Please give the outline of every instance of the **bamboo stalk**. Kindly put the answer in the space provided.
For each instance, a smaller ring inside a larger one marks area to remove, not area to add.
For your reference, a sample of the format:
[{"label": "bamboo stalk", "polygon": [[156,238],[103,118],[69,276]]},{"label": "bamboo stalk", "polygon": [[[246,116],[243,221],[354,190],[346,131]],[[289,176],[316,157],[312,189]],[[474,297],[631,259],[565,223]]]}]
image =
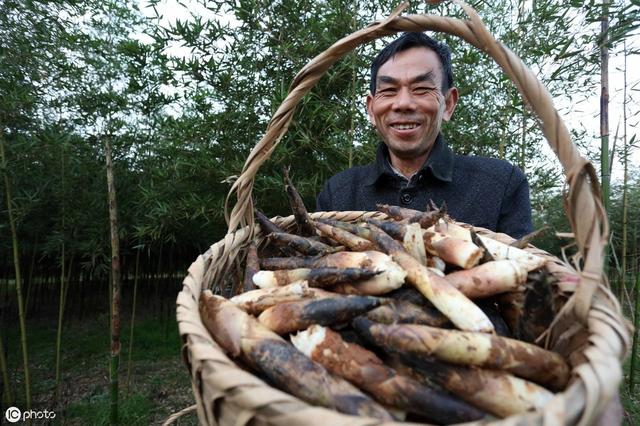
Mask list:
[{"label": "bamboo stalk", "polygon": [[622,242],[621,265],[622,282],[621,284],[626,289],[627,264],[626,264],[628,240],[627,238],[628,230],[628,172],[629,150],[627,142],[627,114],[626,110],[627,106],[627,54],[626,37],[623,42],[624,50],[623,93],[623,157],[623,177],[622,226]]},{"label": "bamboo stalk", "polygon": [[[520,154],[519,166],[523,173],[525,172],[526,164],[526,148],[527,142],[526,138],[527,134],[527,107],[526,102],[522,101],[521,127]],[[525,13],[524,0],[519,0],[518,11],[518,18],[517,32],[521,41],[527,36],[523,33],[523,23],[526,18]]]},{"label": "bamboo stalk", "polygon": [[15,219],[13,215],[12,203],[12,199],[9,176],[7,170],[7,163],[4,148],[4,137],[0,130],[0,164],[2,164],[2,169],[5,171],[4,176],[7,210],[12,238],[13,256],[15,271],[15,278],[17,297],[19,316],[24,373],[24,378],[26,405],[27,410],[31,410],[31,384],[28,357],[27,335],[23,300],[20,268],[18,238]]},{"label": "bamboo stalk", "polygon": [[71,273],[73,269],[73,265],[74,259],[75,257],[73,253],[72,253],[71,257],[70,257],[67,269],[66,285],[65,286],[64,291],[63,306],[66,306],[67,297],[70,285],[71,279]]},{"label": "bamboo stalk", "polygon": [[0,371],[2,372],[3,384],[3,392],[5,404],[8,407],[12,405],[13,401],[13,397],[11,391],[11,385],[8,372],[7,363],[5,357],[5,353],[3,340],[3,336],[0,335]]},{"label": "bamboo stalk", "polygon": [[31,304],[30,302],[32,298],[32,290],[34,285],[33,276],[34,271],[35,267],[35,260],[37,252],[39,234],[36,234],[29,270],[29,275],[28,279],[27,292],[25,302],[25,318],[28,318],[29,308]]},{"label": "bamboo stalk", "polygon": [[128,351],[127,374],[126,388],[128,394],[130,390],[131,369],[132,361],[132,354],[134,331],[135,319],[137,300],[137,294],[139,277],[140,249],[138,249],[136,255],[136,259],[134,281],[133,297],[132,304],[132,309],[130,329],[129,347]]},{"label": "bamboo stalk", "polygon": [[[602,5],[601,30],[601,37],[599,41],[600,47],[600,55],[601,85],[600,108],[601,163],[601,170],[602,192],[603,205],[606,213],[610,214],[610,184],[609,161],[609,77],[608,73],[609,55],[608,47],[609,41],[608,33],[609,31],[609,6],[612,0],[603,0]],[[604,274],[607,275],[610,246],[606,245],[604,249]],[[621,293],[619,293],[619,300],[621,297]]]},{"label": "bamboo stalk", "polygon": [[61,371],[60,367],[61,359],[61,350],[62,328],[65,301],[65,264],[66,260],[65,245],[65,236],[66,232],[65,219],[66,212],[65,183],[65,177],[64,146],[64,141],[61,145],[61,188],[62,198],[61,202],[62,206],[61,211],[62,220],[61,227],[62,240],[61,247],[60,278],[59,305],[57,334],[56,341],[56,359],[55,363],[56,385],[54,396],[54,404],[56,408],[60,400],[61,376]]},{"label": "bamboo stalk", "polygon": [[120,264],[118,229],[118,221],[116,199],[116,194],[113,170],[113,166],[110,142],[108,136],[105,142],[105,150],[108,194],[111,244],[111,273],[112,294],[111,303],[111,339],[110,362],[110,424],[118,424],[118,373],[120,350]]},{"label": "bamboo stalk", "polygon": [[[353,167],[353,153],[355,142],[355,121],[357,97],[356,91],[357,65],[357,59],[358,57],[357,52],[353,51],[350,56],[351,62],[351,77],[350,110],[350,114],[349,135],[350,139],[349,143],[348,160],[348,168]],[[359,8],[358,1],[356,0],[352,2],[354,7],[352,19],[353,29],[352,27],[351,32],[357,31],[357,15]]]},{"label": "bamboo stalk", "polygon": [[[60,283],[59,301],[58,322],[56,342],[56,353],[55,368],[56,386],[54,394],[54,404],[57,408],[57,405],[60,400],[61,374],[60,364],[61,362],[61,347],[62,329],[63,317],[65,302],[65,254],[64,231],[63,232],[63,240],[61,250],[61,260]],[[63,229],[64,227],[64,215],[63,217]],[[63,216],[64,214],[64,207],[63,209]]]}]

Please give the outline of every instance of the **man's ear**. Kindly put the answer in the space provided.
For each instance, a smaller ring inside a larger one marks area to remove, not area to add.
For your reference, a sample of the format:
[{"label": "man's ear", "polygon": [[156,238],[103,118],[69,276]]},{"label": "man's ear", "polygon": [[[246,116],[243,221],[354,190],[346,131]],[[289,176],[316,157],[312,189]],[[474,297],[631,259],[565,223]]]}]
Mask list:
[{"label": "man's ear", "polygon": [[458,91],[456,87],[450,88],[445,96],[445,109],[443,115],[443,121],[448,122],[452,117],[456,107],[458,99]]},{"label": "man's ear", "polygon": [[368,118],[370,122],[374,127],[376,126],[374,117],[372,111],[373,96],[370,93],[366,98],[366,104],[367,108]]}]

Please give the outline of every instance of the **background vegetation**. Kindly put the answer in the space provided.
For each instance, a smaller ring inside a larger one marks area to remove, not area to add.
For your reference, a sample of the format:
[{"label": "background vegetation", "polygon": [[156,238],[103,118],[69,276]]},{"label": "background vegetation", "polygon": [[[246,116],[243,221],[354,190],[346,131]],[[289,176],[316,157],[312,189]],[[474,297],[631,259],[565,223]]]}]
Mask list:
[{"label": "background vegetation", "polygon": [[[77,351],[98,346],[107,354],[111,313],[123,310],[123,352],[112,346],[112,358],[164,359],[155,345],[172,348],[169,358],[179,363],[173,303],[188,265],[226,232],[222,207],[231,182],[287,92],[289,81],[306,62],[341,38],[390,12],[397,0],[202,0],[169,9],[158,0],[141,4],[128,0],[5,0],[0,3],[0,205],[0,359],[3,406],[57,408],[69,418],[98,415],[81,404],[107,403],[106,361],[92,392],[81,395],[70,392],[86,354]],[[637,56],[637,31],[640,13],[638,1],[604,1],[497,0],[492,2],[471,1],[495,36],[517,53],[538,75],[554,97],[584,155],[612,171],[609,215],[612,227],[610,278],[631,321],[638,298],[640,183],[636,135],[638,75],[626,72],[626,59]],[[535,243],[558,256],[570,240],[557,238],[555,232],[570,232],[562,206],[564,180],[531,115],[511,84],[487,57],[459,40],[442,36],[454,51],[454,74],[462,97],[454,120],[443,129],[455,152],[504,158],[521,167],[530,179],[535,225],[552,229]],[[260,172],[255,185],[254,203],[269,215],[289,214],[282,186],[282,167],[290,165],[292,178],[311,210],[323,182],[337,171],[373,160],[377,139],[366,119],[363,100],[368,90],[368,63],[388,38],[357,49],[334,66],[303,101],[285,139]],[[582,112],[600,101],[603,46],[625,62],[614,78],[624,78],[624,93],[611,95],[623,100],[620,116],[611,116],[610,146],[601,151]],[[118,218],[116,230],[121,281],[113,277],[106,157],[112,157]],[[145,412],[141,425],[160,420],[149,416],[154,399],[148,387],[121,397],[124,413]],[[415,0],[408,11],[462,17],[460,9],[448,4],[432,7]],[[134,334],[134,288],[144,307]],[[165,335],[150,346],[143,342],[159,329]],[[185,14],[189,19],[165,19],[167,11]],[[93,333],[104,333],[104,341],[89,343]],[[112,303],[121,285],[123,305]],[[606,16],[609,27],[603,35],[600,24]],[[82,328],[86,322],[95,325],[91,334]],[[115,388],[128,386],[126,377]],[[121,363],[120,375],[130,366]]]}]

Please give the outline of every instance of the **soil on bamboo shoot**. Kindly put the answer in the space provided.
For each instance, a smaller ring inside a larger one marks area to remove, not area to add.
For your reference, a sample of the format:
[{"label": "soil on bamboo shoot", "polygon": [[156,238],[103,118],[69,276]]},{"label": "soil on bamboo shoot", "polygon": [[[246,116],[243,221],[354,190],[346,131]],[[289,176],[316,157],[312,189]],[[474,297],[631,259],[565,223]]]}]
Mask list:
[{"label": "soil on bamboo shoot", "polygon": [[525,291],[521,316],[517,322],[517,330],[516,337],[527,342],[533,342],[548,329],[555,316],[553,301],[552,278],[546,271],[540,271],[542,272],[529,274],[529,278]]},{"label": "soil on bamboo shoot", "polygon": [[436,327],[442,327],[449,323],[448,318],[436,310],[423,308],[408,301],[400,300],[392,300],[387,304],[374,309],[367,313],[366,317],[372,321],[383,324],[419,324],[428,325]]},{"label": "soil on bamboo shoot", "polygon": [[256,219],[262,231],[266,235],[273,233],[284,233],[285,231],[274,223],[265,215],[261,211],[256,209],[255,212]]},{"label": "soil on bamboo shoot", "polygon": [[446,280],[468,297],[472,299],[488,297],[501,293],[518,290],[526,282],[527,276],[527,272],[526,268],[516,261],[510,260],[502,260],[484,263],[471,269],[458,271],[446,275]]},{"label": "soil on bamboo shoot", "polygon": [[[260,270],[259,261],[256,244],[252,242],[247,249],[246,262],[243,284],[243,291],[246,292],[253,290],[256,288],[253,282],[253,276]],[[234,294],[238,294],[238,291],[235,291]]]},{"label": "soil on bamboo shoot", "polygon": [[345,380],[337,378],[328,373],[325,368],[314,362],[276,334],[264,327],[255,319],[222,297],[214,295],[206,289],[200,296],[200,314],[206,328],[219,345],[232,357],[241,359],[268,378],[275,386],[314,405],[318,405],[356,416],[366,416],[386,420],[392,420],[391,415],[382,407]]},{"label": "soil on bamboo shoot", "polygon": [[381,229],[393,238],[399,241],[401,241],[406,251],[419,261],[422,265],[427,265],[427,256],[422,234],[422,230],[419,223],[414,223],[406,224],[387,221],[383,221],[374,219],[367,219],[366,222]]},{"label": "soil on bamboo shoot", "polygon": [[376,242],[383,250],[389,254],[394,261],[402,267],[407,274],[406,280],[413,285],[459,328],[463,330],[490,332],[494,331],[493,325],[486,316],[473,302],[452,286],[443,278],[435,274],[405,251],[402,245],[380,229],[368,223],[367,227],[348,225],[358,235]]},{"label": "soil on bamboo shoot", "polygon": [[276,232],[269,234],[268,239],[280,247],[285,247],[289,249],[293,249],[305,255],[324,255],[343,250],[343,247],[333,247],[318,241],[296,235],[285,233]]},{"label": "soil on bamboo shoot", "polygon": [[427,228],[431,226],[446,215],[446,206],[444,205],[440,208],[429,210],[431,211],[424,212],[416,210],[403,208],[396,206],[391,206],[383,204],[377,204],[377,209],[396,219],[406,221],[409,223],[419,223],[422,228]]},{"label": "soil on bamboo shoot", "polygon": [[497,302],[501,313],[504,320],[508,326],[511,332],[511,334],[517,337],[519,323],[523,315],[524,291],[515,291],[501,294],[496,296],[495,299]]},{"label": "soil on bamboo shoot", "polygon": [[265,310],[280,303],[297,301],[317,296],[304,280],[284,286],[249,291],[236,296],[229,300],[245,311],[253,315],[258,315]]},{"label": "soil on bamboo shoot", "polygon": [[308,300],[296,302],[283,303],[272,307],[264,311],[258,318],[261,324],[279,334],[285,334],[304,329],[314,324],[325,325],[339,324],[347,322],[355,317],[379,306],[383,303],[382,299],[363,296],[342,296],[331,298],[324,298],[317,300]]},{"label": "soil on bamboo shoot", "polygon": [[511,338],[513,335],[511,331],[503,317],[500,311],[499,306],[495,299],[496,298],[487,298],[483,299],[473,300],[481,310],[485,313],[492,323],[494,325],[495,331],[498,336],[507,337]]},{"label": "soil on bamboo shoot", "polygon": [[401,356],[390,364],[399,371],[424,383],[431,383],[435,382],[447,390],[473,405],[499,417],[506,417],[544,408],[547,403],[553,398],[553,393],[540,386],[504,372],[457,366],[427,359],[417,359],[413,356]]},{"label": "soil on bamboo shoot", "polygon": [[[275,270],[288,269],[311,268],[316,267],[317,260],[321,258],[318,256],[294,256],[290,257],[268,257],[260,258],[260,266],[261,270]],[[342,253],[350,253],[348,252],[339,252]]]},{"label": "soil on bamboo shoot", "polygon": [[329,224],[317,221],[319,222],[313,222],[313,224],[320,234],[325,237],[330,238],[353,251],[357,252],[371,250],[375,249],[375,245],[370,241],[356,236],[345,230],[333,226]]},{"label": "soil on bamboo shoot", "polygon": [[446,393],[429,388],[412,379],[399,375],[372,352],[352,343],[345,342],[339,334],[327,328],[315,325],[291,337],[292,343],[313,360],[320,363],[332,373],[349,381],[372,396],[382,404],[422,415],[430,421],[441,423],[461,422],[475,420],[484,417],[484,413]]},{"label": "soil on bamboo shoot", "polygon": [[311,236],[315,235],[315,230],[300,194],[289,178],[288,168],[284,170],[285,192],[287,193],[291,207],[300,235],[305,236]]},{"label": "soil on bamboo shoot", "polygon": [[455,330],[446,330],[423,325],[408,324],[388,325],[373,323],[363,318],[358,318],[353,321],[354,327],[378,346],[392,349],[396,352],[414,355],[421,357],[433,357],[449,363],[507,371],[516,375],[546,386],[554,390],[562,390],[568,381],[570,372],[569,367],[560,355],[529,343],[484,333],[463,332]]},{"label": "soil on bamboo shoot", "polygon": [[269,288],[287,285],[298,281],[305,280],[310,286],[324,288],[347,282],[351,283],[372,278],[381,272],[376,270],[360,268],[343,268],[322,267],[312,269],[304,268],[288,270],[266,271],[261,271],[255,274],[253,278],[254,284],[260,288]]}]

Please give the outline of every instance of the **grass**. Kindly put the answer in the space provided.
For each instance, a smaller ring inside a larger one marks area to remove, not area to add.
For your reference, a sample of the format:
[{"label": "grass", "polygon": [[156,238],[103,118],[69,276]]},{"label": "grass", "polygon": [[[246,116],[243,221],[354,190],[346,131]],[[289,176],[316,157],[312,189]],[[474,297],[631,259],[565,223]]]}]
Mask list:
[{"label": "grass", "polygon": [[[57,323],[55,319],[41,319],[29,321],[27,325],[28,336],[29,362],[32,380],[32,410],[56,410],[56,424],[75,425],[109,425],[109,354],[110,340],[107,316],[97,315],[91,321],[69,321],[63,329],[62,363],[63,381],[61,393],[61,404],[54,408],[53,396],[55,392],[55,343]],[[138,425],[161,424],[170,415],[194,403],[189,377],[180,355],[181,344],[175,319],[171,317],[166,321],[158,321],[152,314],[140,315],[136,322],[132,358],[131,384],[127,392],[127,366],[130,328],[128,323],[124,323],[121,332],[122,347],[120,359],[119,380],[120,391],[119,406],[120,425]],[[18,408],[25,408],[20,341],[17,326],[7,331],[8,357],[9,369]],[[182,425],[197,424],[196,414],[189,414],[179,420]]]},{"label": "grass", "polygon": [[623,425],[628,426],[634,426],[640,424],[640,370],[635,372],[634,389],[633,393],[629,387],[630,363],[630,355],[625,361],[623,365],[624,381],[620,388],[620,395],[625,414],[623,421]]},{"label": "grass", "polygon": [[[629,365],[629,360],[626,360],[624,368],[625,373],[624,380],[625,380],[620,389],[620,394],[624,412],[623,425],[628,426],[634,426],[640,424],[640,383],[635,383],[634,393],[630,391],[628,384]],[[637,377],[635,381],[639,381]]]},{"label": "grass", "polygon": [[[66,418],[72,420],[77,420],[85,424],[90,423],[97,426],[109,425],[110,403],[108,395],[104,393],[95,395],[86,397],[80,401],[76,402],[70,404],[66,411]],[[152,400],[145,395],[140,393],[136,393],[127,396],[121,403],[119,407],[120,416],[119,420],[121,424],[134,426],[135,425],[146,425],[150,424],[150,414],[153,410],[153,405]]]}]

